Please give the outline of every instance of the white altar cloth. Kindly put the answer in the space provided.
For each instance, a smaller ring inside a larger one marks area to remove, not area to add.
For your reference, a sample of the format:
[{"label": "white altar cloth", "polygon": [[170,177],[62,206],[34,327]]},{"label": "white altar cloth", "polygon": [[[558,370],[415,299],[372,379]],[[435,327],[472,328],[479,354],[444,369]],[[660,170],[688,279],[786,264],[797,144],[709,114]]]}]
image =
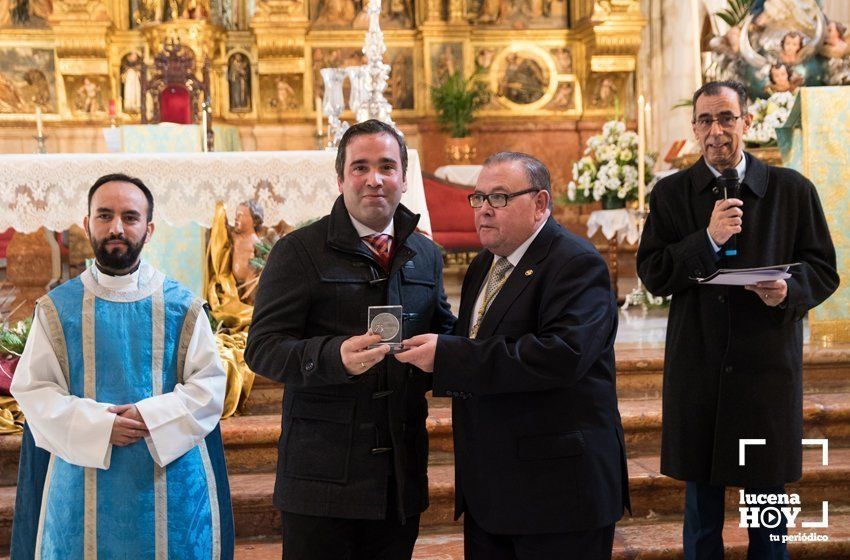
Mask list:
[{"label": "white altar cloth", "polygon": [[[54,231],[63,231],[75,224],[79,225],[87,210],[87,191],[97,178],[108,173],[120,172],[141,178],[152,191],[155,201],[155,219],[179,226],[194,222],[209,228],[217,201],[223,201],[231,221],[239,202],[255,199],[264,207],[266,225],[277,224],[281,219],[292,226],[328,214],[339,193],[334,165],[336,151],[257,151],[250,152],[182,153],[41,154],[0,155],[0,232],[11,226],[19,232],[30,233],[42,226]],[[408,189],[401,202],[414,212],[420,214],[419,229],[430,236],[431,226],[425,197],[419,158],[416,150],[409,150]]]}]

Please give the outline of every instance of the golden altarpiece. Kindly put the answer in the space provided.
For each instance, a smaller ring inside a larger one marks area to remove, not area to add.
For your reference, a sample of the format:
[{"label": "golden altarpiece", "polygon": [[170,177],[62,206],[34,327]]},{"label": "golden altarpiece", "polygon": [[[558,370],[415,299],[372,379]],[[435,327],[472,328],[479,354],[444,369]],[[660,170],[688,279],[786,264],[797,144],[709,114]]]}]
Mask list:
[{"label": "golden altarpiece", "polygon": [[[52,0],[0,0],[0,123],[33,121],[38,109],[49,124],[105,124],[112,105],[118,124],[140,122],[140,74],[169,41],[177,41],[191,51],[199,67],[208,60],[211,72],[210,97],[214,119],[242,126],[307,122],[315,118],[316,98],[322,96],[321,68],[363,64],[362,45],[368,22],[364,0]],[[383,59],[392,66],[387,95],[394,108],[393,118],[404,124],[432,114],[428,88],[446,74],[460,69],[489,83],[493,97],[482,117],[553,117],[560,122],[609,117],[616,107],[631,107],[636,89],[635,68],[641,30],[645,23],[637,0],[384,0],[381,22],[388,49]]]}]

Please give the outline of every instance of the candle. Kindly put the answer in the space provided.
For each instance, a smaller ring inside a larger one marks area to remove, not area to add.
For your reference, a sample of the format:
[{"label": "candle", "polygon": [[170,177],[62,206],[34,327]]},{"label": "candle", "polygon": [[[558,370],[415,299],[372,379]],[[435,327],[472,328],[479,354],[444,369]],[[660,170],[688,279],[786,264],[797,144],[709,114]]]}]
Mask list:
[{"label": "candle", "polygon": [[40,106],[36,106],[36,114],[37,134],[38,138],[43,137],[43,129],[42,114]]},{"label": "candle", "polygon": [[116,115],[116,100],[114,99],[110,99],[109,102],[109,117],[113,119]]},{"label": "candle", "polygon": [[645,103],[643,95],[640,95],[638,99],[638,210],[642,213],[645,209],[645,164],[646,142],[645,117]]},{"label": "candle", "polygon": [[207,113],[206,109],[205,104],[202,104],[201,109],[202,113],[201,118],[201,136],[202,152],[208,152],[207,135]]},{"label": "candle", "polygon": [[652,114],[651,103],[647,101],[645,107],[645,123],[647,143],[647,150],[650,154],[655,152],[654,146],[655,146],[654,142],[653,127]]},{"label": "candle", "polygon": [[323,119],[322,102],[320,97],[316,95],[315,99],[316,117],[316,133],[320,138],[323,134]]}]

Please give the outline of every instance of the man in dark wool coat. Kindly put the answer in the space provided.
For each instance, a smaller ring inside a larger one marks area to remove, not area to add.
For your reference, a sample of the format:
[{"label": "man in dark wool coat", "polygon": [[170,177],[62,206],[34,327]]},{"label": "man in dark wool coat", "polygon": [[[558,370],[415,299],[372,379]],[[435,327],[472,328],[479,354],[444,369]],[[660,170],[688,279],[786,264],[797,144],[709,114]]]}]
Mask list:
[{"label": "man in dark wool coat", "polygon": [[428,506],[426,399],[431,377],[390,357],[380,335],[367,332],[368,306],[403,305],[402,333],[411,336],[428,332],[450,332],[454,322],[442,285],[442,256],[434,243],[416,230],[419,217],[399,202],[407,186],[407,148],[401,135],[392,126],[373,119],[350,126],[339,143],[336,166],[340,194],[329,215],[284,237],[273,248],[261,277],[245,354],[246,362],[255,372],[285,384],[279,456],[273,504],[282,511],[283,556],[288,560],[410,560],[418,533],[420,513]]},{"label": "man in dark wool coat", "polygon": [[[737,82],[709,82],[694,93],[693,130],[704,156],[691,167],[659,181],[650,197],[650,211],[637,256],[638,275],[653,294],[672,297],[668,323],[664,368],[661,473],[687,482],[683,539],[686,559],[722,559],[725,486],[744,487],[746,494],[783,494],[785,483],[796,481],[802,476],[802,320],[808,311],[828,298],[839,285],[834,249],[818,196],[811,182],[793,170],[768,166],[744,151],[742,138],[750,125],[745,88]],[[692,278],[708,276],[719,268],[746,268],[795,262],[791,278],[744,287],[700,285]],[[786,534],[785,522],[773,529],[749,529],[748,559],[787,559],[786,544],[771,541],[770,536]],[[727,169],[734,169],[741,183],[739,198],[724,199],[716,178]],[[744,465],[739,465],[739,440],[760,438],[764,444],[747,446]],[[721,249],[734,237],[738,255],[720,258]]]}]

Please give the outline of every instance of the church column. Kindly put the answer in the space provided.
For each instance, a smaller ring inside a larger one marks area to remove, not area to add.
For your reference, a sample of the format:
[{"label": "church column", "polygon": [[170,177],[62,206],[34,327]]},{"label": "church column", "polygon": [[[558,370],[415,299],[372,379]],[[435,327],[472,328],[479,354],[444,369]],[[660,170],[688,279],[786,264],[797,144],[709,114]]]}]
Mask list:
[{"label": "church column", "polygon": [[673,109],[674,105],[684,99],[690,99],[694,91],[702,84],[699,37],[700,31],[700,6],[697,0],[642,0],[643,10],[650,20],[649,29],[644,32],[640,56],[644,71],[642,88],[645,96],[652,102],[653,110],[651,128],[654,132],[654,146],[661,151],[672,142],[679,139],[691,139],[693,135],[690,122],[692,113],[686,108]]},{"label": "church column", "polygon": [[464,11],[463,0],[449,0],[449,24],[464,24]]},{"label": "church column", "polygon": [[433,24],[441,22],[442,18],[442,0],[427,0],[427,8],[426,23],[430,23]]}]

